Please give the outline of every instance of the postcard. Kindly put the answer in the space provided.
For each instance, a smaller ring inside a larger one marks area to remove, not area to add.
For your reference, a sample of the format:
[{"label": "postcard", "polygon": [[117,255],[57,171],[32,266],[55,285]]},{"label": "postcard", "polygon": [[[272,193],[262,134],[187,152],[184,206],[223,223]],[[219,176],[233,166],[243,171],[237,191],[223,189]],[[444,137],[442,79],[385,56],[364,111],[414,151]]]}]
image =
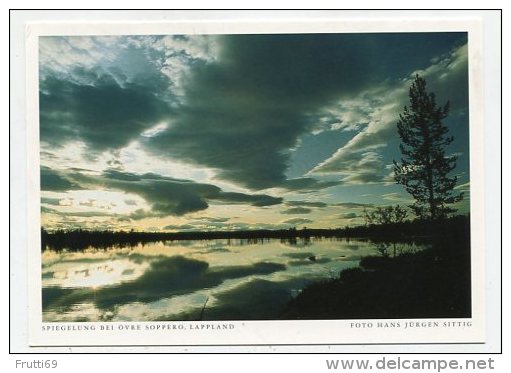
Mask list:
[{"label": "postcard", "polygon": [[484,343],[484,238],[482,150],[481,26],[474,20],[344,20],[340,17],[326,22],[248,22],[32,23],[27,25],[27,76],[30,179],[30,342],[32,346],[92,346],[317,345],[421,343]]}]

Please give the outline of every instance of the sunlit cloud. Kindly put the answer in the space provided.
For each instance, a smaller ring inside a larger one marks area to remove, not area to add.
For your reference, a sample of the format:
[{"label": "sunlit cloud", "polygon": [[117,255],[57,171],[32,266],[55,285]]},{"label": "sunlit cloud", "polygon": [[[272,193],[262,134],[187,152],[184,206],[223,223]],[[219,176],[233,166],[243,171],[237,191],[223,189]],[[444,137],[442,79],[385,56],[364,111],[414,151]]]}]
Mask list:
[{"label": "sunlit cloud", "polygon": [[[423,75],[440,101],[451,100],[451,125],[456,139],[461,138],[451,153],[459,155],[460,184],[468,182],[468,144],[463,143],[468,114],[467,77],[468,50],[465,33],[413,33],[406,34],[196,35],[84,36],[42,37],[39,42],[42,218],[43,225],[55,228],[162,229],[166,227],[204,229],[247,229],[261,227],[282,227],[282,214],[309,214],[313,227],[335,226],[339,211],[333,209],[338,201],[355,204],[382,205],[407,199],[405,193],[394,188],[392,160],[400,158],[395,123],[402,106],[406,104],[408,87],[415,72]],[[111,195],[97,196],[101,190]]]}]

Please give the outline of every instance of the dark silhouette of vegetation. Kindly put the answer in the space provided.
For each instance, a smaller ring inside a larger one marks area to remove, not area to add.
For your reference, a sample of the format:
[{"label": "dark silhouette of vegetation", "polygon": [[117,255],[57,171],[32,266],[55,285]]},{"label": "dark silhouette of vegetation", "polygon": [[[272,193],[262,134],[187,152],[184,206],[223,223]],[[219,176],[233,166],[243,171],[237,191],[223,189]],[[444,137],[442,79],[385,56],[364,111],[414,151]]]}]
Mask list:
[{"label": "dark silhouette of vegetation", "polygon": [[436,234],[450,235],[452,231],[463,231],[468,228],[469,216],[457,216],[449,219],[447,224],[443,222],[405,221],[365,226],[349,227],[333,229],[309,229],[264,230],[230,231],[189,232],[148,232],[126,231],[58,230],[50,232],[44,229],[41,230],[42,250],[49,249],[55,250],[82,251],[90,248],[101,249],[107,249],[113,247],[127,247],[161,241],[230,239],[243,240],[248,244],[258,244],[270,239],[279,239],[292,245],[297,244],[299,239],[301,244],[307,245],[311,238],[366,238],[374,241],[403,242],[411,242],[426,239]]},{"label": "dark silhouette of vegetation", "polygon": [[[470,317],[471,311],[470,286],[470,219],[469,215],[429,221],[411,221],[334,229],[298,229],[264,231],[155,233],[143,232],[86,231],[82,230],[49,232],[42,230],[43,247],[54,250],[79,251],[92,247],[98,249],[143,244],[155,241],[198,239],[228,239],[239,239],[249,243],[263,243],[269,239],[279,239],[287,243],[305,245],[312,240],[324,238],[348,240],[352,238],[365,239],[374,244],[376,254],[361,259],[358,267],[331,274],[330,279],[308,285],[284,306],[280,319],[333,319],[451,317]],[[207,299],[202,308],[195,310],[193,317],[202,319],[205,313],[214,312],[214,307],[206,311]],[[314,253],[307,253],[306,258],[313,263],[318,259]],[[395,243],[416,244],[417,250],[401,249],[409,246]],[[104,300],[107,304],[115,294],[113,290]],[[152,288],[162,290],[165,286],[159,283]],[[174,287],[174,281],[170,281],[168,286]],[[276,314],[272,313],[267,316],[273,318]],[[159,276],[152,277],[160,281]]]},{"label": "dark silhouette of vegetation", "polygon": [[438,230],[430,239],[431,247],[417,252],[405,252],[398,255],[390,256],[387,251],[389,245],[377,243],[376,248],[384,248],[380,255],[361,258],[359,267],[343,270],[337,278],[311,284],[304,289],[300,294],[290,301],[281,315],[281,319],[359,319],[471,317],[470,242],[469,219],[451,219],[444,222],[444,229]]},{"label": "dark silhouette of vegetation", "polygon": [[457,181],[456,176],[449,177],[449,173],[456,167],[456,156],[446,156],[445,152],[446,148],[453,140],[453,136],[447,136],[449,130],[441,121],[448,116],[449,108],[449,101],[442,107],[437,106],[434,93],[427,93],[425,79],[417,75],[409,91],[410,107],[405,106],[397,124],[399,134],[402,142],[400,146],[402,157],[400,164],[394,161],[394,173],[396,182],[404,186],[407,192],[411,194],[415,200],[414,204],[410,206],[418,218],[435,220],[444,218],[455,211],[450,205],[461,200],[464,195],[460,194],[454,195],[453,190]]},{"label": "dark silhouette of vegetation", "polygon": [[399,224],[404,222],[408,214],[405,208],[404,208],[399,205],[395,205],[397,206],[378,207],[373,210],[369,212],[364,207],[364,217],[366,225],[381,224]]}]

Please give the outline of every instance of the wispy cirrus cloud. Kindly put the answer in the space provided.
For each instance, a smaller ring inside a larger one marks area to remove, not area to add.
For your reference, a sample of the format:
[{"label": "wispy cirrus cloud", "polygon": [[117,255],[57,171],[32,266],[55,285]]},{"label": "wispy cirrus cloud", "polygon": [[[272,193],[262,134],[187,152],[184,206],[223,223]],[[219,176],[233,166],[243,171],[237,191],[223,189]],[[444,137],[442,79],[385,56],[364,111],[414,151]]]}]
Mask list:
[{"label": "wispy cirrus cloud", "polygon": [[339,118],[348,117],[344,120],[345,126],[350,126],[349,119],[352,125],[364,128],[330,157],[311,170],[310,175],[336,173],[341,175],[343,182],[358,184],[362,184],[370,182],[384,182],[386,178],[382,171],[383,164],[377,160],[380,150],[398,138],[396,123],[403,106],[408,105],[408,89],[415,74],[420,74],[428,80],[428,89],[436,92],[439,100],[450,100],[453,114],[464,112],[468,106],[468,92],[467,69],[468,64],[467,45],[463,44],[435,60],[427,67],[421,70],[416,70],[408,77],[396,83],[385,82],[368,90],[352,101],[350,108],[346,109],[342,103],[337,107]]}]

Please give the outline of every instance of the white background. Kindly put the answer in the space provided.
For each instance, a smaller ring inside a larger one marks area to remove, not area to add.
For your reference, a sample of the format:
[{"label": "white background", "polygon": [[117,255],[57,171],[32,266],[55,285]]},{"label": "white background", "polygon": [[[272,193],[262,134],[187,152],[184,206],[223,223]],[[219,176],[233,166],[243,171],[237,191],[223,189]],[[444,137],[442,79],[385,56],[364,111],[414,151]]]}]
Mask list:
[{"label": "white background", "polygon": [[[8,58],[1,59],[4,69],[3,112],[7,122],[9,93],[11,98],[10,136],[7,135],[7,123],[0,143],[5,181],[8,167],[10,172],[10,183],[1,183],[5,197],[10,187],[10,243],[6,228],[4,232],[2,249],[7,253],[10,244],[11,252],[11,278],[16,279],[11,284],[11,339],[7,340],[9,311],[6,304],[3,309],[1,365],[3,371],[15,371],[15,359],[27,361],[37,358],[54,359],[59,361],[59,371],[88,371],[94,369],[121,369],[131,371],[146,369],[155,369],[167,371],[215,371],[229,372],[291,369],[298,372],[326,370],[325,355],[105,355],[8,355],[8,351],[15,352],[27,352],[27,323],[25,294],[27,289],[24,250],[26,250],[25,175],[26,160],[23,91],[22,79],[24,66],[19,54],[23,51],[18,44],[11,45],[11,92],[7,88]],[[500,322],[499,318],[500,276],[500,260],[498,251],[500,247],[500,95],[500,14],[479,12],[480,16],[486,17],[485,60],[485,71],[486,127],[485,132],[486,212],[486,246],[490,248],[486,266],[487,282],[486,292],[488,312],[492,316],[488,321],[488,343],[483,346],[444,346],[447,351],[465,352],[469,351],[496,352],[500,350]],[[390,346],[378,347],[345,346],[341,352],[376,352],[439,351],[431,346]],[[208,7],[208,2],[181,3],[145,1],[146,2],[123,1],[122,6],[136,8],[142,5],[153,8],[176,7]],[[325,351],[324,347],[266,347],[251,348],[249,352],[310,352]],[[23,25],[14,22],[14,16],[31,16],[55,19],[55,13],[46,12],[37,14],[21,13],[17,14],[11,13],[11,38],[23,36]],[[247,352],[247,348],[222,348],[177,349],[181,352]],[[77,19],[101,19],[102,13],[69,12],[64,15],[66,20]],[[511,361],[505,350],[503,357],[493,356],[496,360],[496,371],[505,371]],[[5,8],[4,17],[8,17],[6,8],[41,7],[40,2],[12,2]],[[114,17],[126,20],[140,20],[141,12],[127,12],[117,11]],[[343,2],[342,6],[377,8],[382,6],[377,2],[359,2]],[[293,1],[293,6],[335,7],[335,2],[316,2],[312,3]],[[7,295],[8,260],[4,259],[1,263],[3,270],[2,292]],[[62,1],[51,1],[44,4],[47,8],[66,8],[73,4]],[[237,19],[258,16],[255,12],[243,13],[227,12],[226,16]],[[132,352],[170,352],[169,348],[139,348]],[[179,18],[196,18],[205,14],[176,12],[173,16]],[[105,0],[84,2],[78,6],[109,6]],[[308,11],[291,14],[299,18],[309,18],[322,13]],[[403,1],[385,2],[393,8],[410,7],[410,3]],[[428,7],[450,7],[448,1],[428,1]],[[504,2],[485,1],[483,5],[489,8],[503,8]],[[236,7],[240,5],[233,2],[215,2],[218,8]],[[9,41],[7,30],[3,30],[2,43],[7,55]],[[284,13],[272,11],[264,14],[265,18],[282,17]],[[258,1],[257,6],[276,6],[276,1]],[[366,358],[371,356],[358,356],[336,355],[329,358]],[[508,256],[506,252],[507,237],[504,237],[503,249],[504,265]],[[466,1],[462,4],[467,7],[477,7],[481,4]],[[163,12],[153,12],[150,16],[161,19]],[[504,290],[509,277],[504,270]],[[6,207],[3,226],[8,227]],[[100,352],[118,352],[114,349],[104,349]],[[487,355],[475,355],[471,358],[487,358]],[[504,48],[504,67],[508,57]],[[504,232],[509,224],[504,217]],[[91,352],[87,348],[73,352]],[[504,140],[508,132],[504,124]],[[504,112],[503,124],[509,115]],[[445,359],[455,356],[436,356]],[[506,161],[508,151],[504,150],[504,157]],[[376,12],[363,12],[365,16]],[[504,96],[504,109],[506,109],[506,96]],[[504,303],[504,316],[508,307]],[[66,347],[60,352],[70,352]],[[458,16],[462,11],[453,11]],[[420,356],[427,359],[435,356]]]}]

